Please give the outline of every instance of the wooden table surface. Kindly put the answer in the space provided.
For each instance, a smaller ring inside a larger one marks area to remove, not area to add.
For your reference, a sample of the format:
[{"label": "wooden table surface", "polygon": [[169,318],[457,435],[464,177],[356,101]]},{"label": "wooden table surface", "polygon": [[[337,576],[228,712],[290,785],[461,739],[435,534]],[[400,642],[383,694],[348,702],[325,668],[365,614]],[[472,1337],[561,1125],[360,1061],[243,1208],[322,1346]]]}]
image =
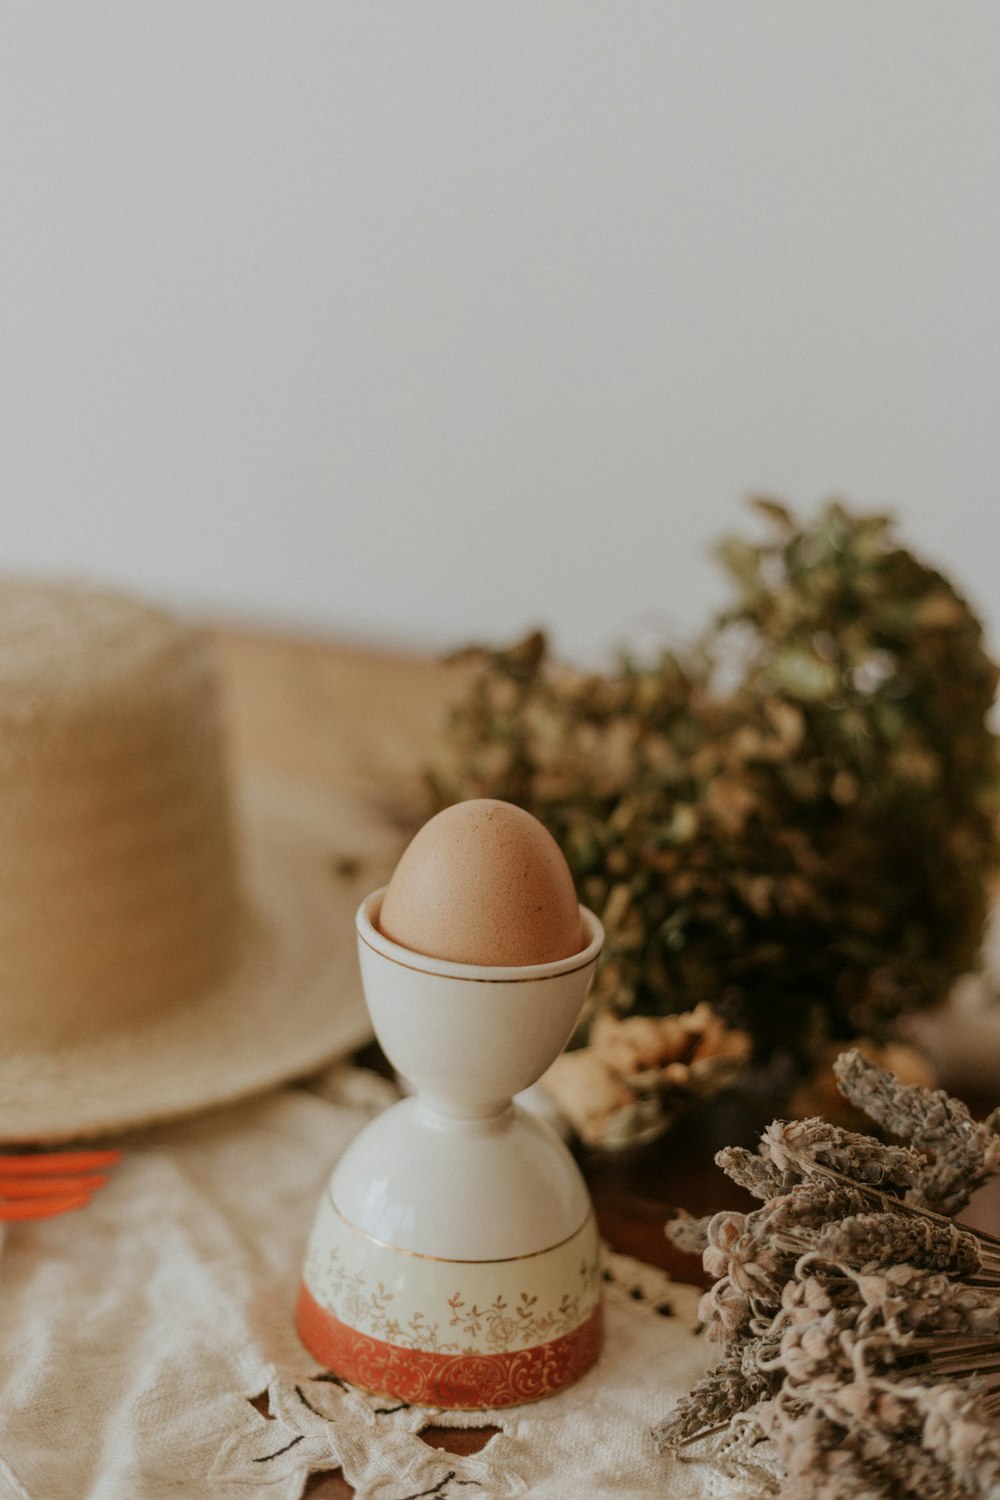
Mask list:
[{"label": "wooden table surface", "polygon": [[[368,799],[401,825],[421,815],[422,769],[450,702],[461,696],[469,668],[410,655],[384,653],[341,644],[228,629],[217,633],[227,683],[234,755],[238,764],[300,776]],[[626,1158],[585,1157],[581,1163],[592,1194],[601,1231],[613,1248],[668,1269],[679,1279],[705,1283],[699,1260],[675,1253],[664,1238],[663,1225],[671,1206],[680,1205],[697,1214],[725,1207],[750,1207],[750,1200],[725,1177],[711,1159],[720,1146],[751,1138],[767,1119],[735,1104],[727,1112],[717,1109],[687,1118],[662,1141]],[[999,1178],[978,1194],[965,1219],[1000,1234],[1000,1182]],[[425,1439],[456,1452],[470,1453],[485,1445],[493,1431],[460,1432],[424,1432]],[[313,1500],[339,1500],[353,1493],[339,1473],[313,1476],[305,1493]],[[988,1109],[998,1100],[969,1101]]]}]

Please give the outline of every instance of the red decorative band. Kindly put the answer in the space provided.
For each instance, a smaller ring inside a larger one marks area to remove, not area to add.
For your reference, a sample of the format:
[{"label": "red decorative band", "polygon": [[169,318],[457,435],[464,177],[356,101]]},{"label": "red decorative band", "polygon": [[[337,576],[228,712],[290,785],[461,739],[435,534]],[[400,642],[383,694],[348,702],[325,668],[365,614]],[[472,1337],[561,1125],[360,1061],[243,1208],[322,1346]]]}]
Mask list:
[{"label": "red decorative band", "polygon": [[548,1343],[513,1351],[476,1354],[438,1353],[393,1345],[351,1328],[317,1302],[303,1282],[299,1296],[296,1321],[300,1338],[312,1355],[329,1371],[366,1391],[412,1403],[453,1409],[480,1410],[516,1405],[541,1399],[565,1388],[582,1376],[598,1357],[603,1341],[603,1311],[601,1305],[576,1329]]}]

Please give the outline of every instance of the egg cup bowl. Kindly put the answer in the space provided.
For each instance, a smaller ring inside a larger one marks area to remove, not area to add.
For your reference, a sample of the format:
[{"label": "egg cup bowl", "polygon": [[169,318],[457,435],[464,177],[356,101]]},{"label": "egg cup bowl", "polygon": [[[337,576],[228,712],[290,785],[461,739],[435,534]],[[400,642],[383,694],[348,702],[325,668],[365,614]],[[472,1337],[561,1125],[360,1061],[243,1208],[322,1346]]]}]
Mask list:
[{"label": "egg cup bowl", "polygon": [[572,1035],[604,940],[601,924],[590,910],[579,908],[585,945],[567,959],[509,969],[431,959],[390,942],[377,929],[381,889],[364,900],[356,918],[362,978],[375,1032],[388,1058],[417,1090],[366,1126],[341,1158],[320,1203],[306,1258],[297,1316],[299,1335],[314,1357],[340,1377],[367,1390],[414,1403],[473,1410],[520,1404],[564,1389],[590,1367],[602,1347],[601,1290],[596,1224],[586,1187],[573,1157],[550,1127],[511,1100],[542,1074]]},{"label": "egg cup bowl", "polygon": [[476,1117],[498,1113],[545,1071],[567,1043],[576,1024],[603,942],[603,928],[593,912],[579,908],[586,945],[570,956],[543,964],[509,967],[472,965],[425,957],[386,938],[376,926],[384,889],[377,891],[361,903],[356,920],[362,979],[372,1024],[383,1051],[399,1073],[409,1080],[427,1105],[447,1114]]}]

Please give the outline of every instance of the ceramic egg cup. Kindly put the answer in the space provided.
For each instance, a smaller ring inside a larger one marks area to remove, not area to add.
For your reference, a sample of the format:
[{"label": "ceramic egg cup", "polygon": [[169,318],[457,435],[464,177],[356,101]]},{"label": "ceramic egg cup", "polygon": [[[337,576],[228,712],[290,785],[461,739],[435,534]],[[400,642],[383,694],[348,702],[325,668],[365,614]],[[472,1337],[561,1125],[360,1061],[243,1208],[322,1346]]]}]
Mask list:
[{"label": "ceramic egg cup", "polygon": [[515,968],[482,967],[427,958],[389,941],[376,928],[382,890],[364,900],[356,916],[362,976],[375,1033],[389,1060],[417,1091],[368,1124],[340,1159],[320,1204],[306,1257],[297,1315],[299,1335],[314,1357],[335,1374],[365,1390],[413,1403],[472,1410],[517,1404],[550,1395],[578,1379],[596,1359],[603,1341],[597,1227],[586,1186],[568,1149],[549,1126],[511,1101],[540,1076],[563,1048],[578,1019],[603,941],[601,923],[581,906],[585,948],[556,962]]}]

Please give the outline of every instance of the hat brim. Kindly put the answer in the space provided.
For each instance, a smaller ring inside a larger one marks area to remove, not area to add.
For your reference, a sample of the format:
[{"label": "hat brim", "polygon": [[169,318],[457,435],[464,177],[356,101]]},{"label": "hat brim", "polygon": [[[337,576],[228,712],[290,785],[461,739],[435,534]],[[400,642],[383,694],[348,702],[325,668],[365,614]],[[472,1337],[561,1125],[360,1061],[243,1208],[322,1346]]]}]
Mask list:
[{"label": "hat brim", "polygon": [[401,836],[357,800],[273,778],[247,781],[237,796],[246,899],[236,958],[224,982],[181,1006],[149,1017],[140,1025],[60,1049],[0,1056],[0,1141],[49,1143],[113,1133],[222,1105],[311,1072],[351,1051],[372,1036],[355,955],[354,913],[365,892],[384,882],[401,847]]}]

